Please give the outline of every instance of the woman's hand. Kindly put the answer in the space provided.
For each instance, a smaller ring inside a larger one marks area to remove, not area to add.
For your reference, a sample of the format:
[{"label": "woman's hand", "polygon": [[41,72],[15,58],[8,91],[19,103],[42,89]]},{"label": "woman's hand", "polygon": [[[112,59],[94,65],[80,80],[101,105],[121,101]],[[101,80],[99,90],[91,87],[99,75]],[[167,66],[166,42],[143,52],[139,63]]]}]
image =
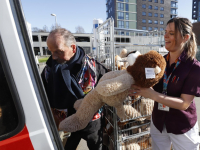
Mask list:
[{"label": "woman's hand", "polygon": [[155,91],[151,88],[142,88],[133,84],[131,87],[131,89],[129,91],[129,96],[133,96],[137,95],[144,96],[142,97],[153,99],[153,97],[155,93]]}]

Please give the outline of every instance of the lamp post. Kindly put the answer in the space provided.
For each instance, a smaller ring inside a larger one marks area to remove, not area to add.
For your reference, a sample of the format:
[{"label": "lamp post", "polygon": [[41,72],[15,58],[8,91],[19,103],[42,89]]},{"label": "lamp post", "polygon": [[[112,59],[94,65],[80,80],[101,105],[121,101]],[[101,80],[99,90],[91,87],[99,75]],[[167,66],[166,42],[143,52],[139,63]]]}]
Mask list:
[{"label": "lamp post", "polygon": [[57,23],[56,18],[56,14],[51,14],[51,16],[55,16],[55,28],[57,28]]}]

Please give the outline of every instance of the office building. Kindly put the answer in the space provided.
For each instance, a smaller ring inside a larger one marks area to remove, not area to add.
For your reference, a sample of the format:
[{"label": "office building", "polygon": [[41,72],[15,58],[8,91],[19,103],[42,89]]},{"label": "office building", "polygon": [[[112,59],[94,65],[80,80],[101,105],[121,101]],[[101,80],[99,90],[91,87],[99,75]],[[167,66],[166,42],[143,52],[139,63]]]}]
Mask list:
[{"label": "office building", "polygon": [[106,8],[107,18],[111,18],[110,17],[114,18],[115,23],[114,26],[120,28],[134,29],[147,30],[151,31],[154,30],[160,30],[158,31],[164,30],[164,28],[167,22],[170,18],[176,17],[178,13],[177,11],[178,7],[177,2],[178,4],[178,0],[107,0],[106,3]]},{"label": "office building", "polygon": [[192,19],[194,20],[198,20],[196,21],[200,22],[200,0],[193,0],[192,11]]}]

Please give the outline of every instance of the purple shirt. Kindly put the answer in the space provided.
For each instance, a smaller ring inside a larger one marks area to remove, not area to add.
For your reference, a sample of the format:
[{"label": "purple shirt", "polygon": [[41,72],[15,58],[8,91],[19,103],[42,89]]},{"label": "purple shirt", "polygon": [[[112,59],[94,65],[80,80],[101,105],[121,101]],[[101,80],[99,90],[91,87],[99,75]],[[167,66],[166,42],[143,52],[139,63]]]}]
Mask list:
[{"label": "purple shirt", "polygon": [[[169,96],[176,97],[180,97],[181,94],[186,94],[193,95],[199,97],[200,97],[200,61],[199,63],[196,59],[192,60],[188,59],[186,54],[184,50],[178,59],[182,62],[180,62],[179,66],[175,69],[170,78],[168,83],[167,90],[167,95]],[[156,128],[161,132],[162,132],[164,124],[165,124],[167,132],[169,133],[178,134],[182,134],[190,130],[195,124],[197,120],[195,101],[193,100],[190,106],[185,110],[180,110],[171,108],[167,111],[158,110],[158,103],[156,102],[154,103],[154,107],[152,115],[152,120]],[[160,93],[162,93],[163,87],[163,77],[159,82],[159,83],[154,86],[154,90]],[[171,66],[167,63],[167,76],[169,76],[173,69],[175,65],[175,63],[174,62]]]}]

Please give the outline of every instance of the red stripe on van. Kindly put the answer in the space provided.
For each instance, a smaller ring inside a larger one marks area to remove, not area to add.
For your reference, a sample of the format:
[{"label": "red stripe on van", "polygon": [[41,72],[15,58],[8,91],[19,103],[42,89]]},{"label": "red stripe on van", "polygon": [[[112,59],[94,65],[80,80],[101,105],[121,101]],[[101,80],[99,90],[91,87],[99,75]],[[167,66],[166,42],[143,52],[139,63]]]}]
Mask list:
[{"label": "red stripe on van", "polygon": [[1,141],[0,142],[0,150],[34,150],[33,146],[30,139],[28,131],[26,125],[23,130],[18,134],[8,139]]}]

